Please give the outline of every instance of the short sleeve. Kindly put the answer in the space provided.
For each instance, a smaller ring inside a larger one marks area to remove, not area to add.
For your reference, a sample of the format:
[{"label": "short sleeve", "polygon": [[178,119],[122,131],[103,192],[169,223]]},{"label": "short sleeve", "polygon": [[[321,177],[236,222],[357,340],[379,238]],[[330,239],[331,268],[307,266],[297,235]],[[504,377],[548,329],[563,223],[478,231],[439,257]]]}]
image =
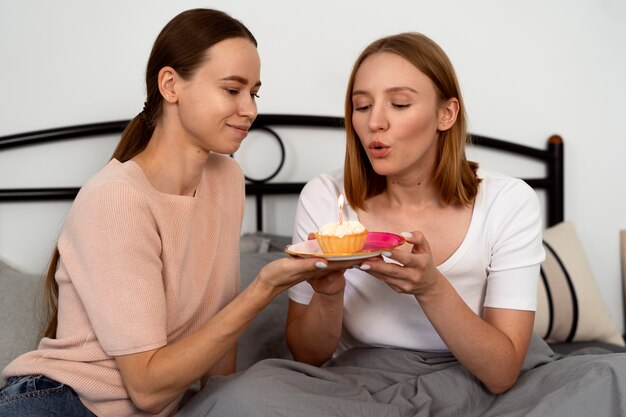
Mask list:
[{"label": "short sleeve", "polygon": [[[324,174],[313,179],[307,183],[300,194],[296,211],[295,222],[293,237],[293,242],[296,243],[304,241],[308,238],[308,234],[316,231],[323,225],[327,223],[336,221],[337,211],[337,200],[341,189],[340,178],[332,175]],[[311,286],[305,281],[294,286],[289,289],[289,297],[294,301],[301,304],[308,304],[313,296],[313,291]]]},{"label": "short sleeve", "polygon": [[488,212],[488,226],[486,230],[490,237],[491,258],[488,267],[488,281],[484,307],[503,308],[535,311],[537,303],[537,290],[540,266],[545,257],[542,241],[542,231],[541,212],[537,196],[533,189],[521,180],[511,180],[509,184],[502,189]]},{"label": "short sleeve", "polygon": [[100,344],[108,355],[115,356],[154,349],[167,344],[165,290],[162,277],[161,246],[158,228],[151,211],[151,204],[147,198],[127,184],[113,182],[91,187],[80,194],[72,208],[59,242],[62,262],[68,277],[56,276],[62,289],[64,279],[70,281],[78,294]]}]

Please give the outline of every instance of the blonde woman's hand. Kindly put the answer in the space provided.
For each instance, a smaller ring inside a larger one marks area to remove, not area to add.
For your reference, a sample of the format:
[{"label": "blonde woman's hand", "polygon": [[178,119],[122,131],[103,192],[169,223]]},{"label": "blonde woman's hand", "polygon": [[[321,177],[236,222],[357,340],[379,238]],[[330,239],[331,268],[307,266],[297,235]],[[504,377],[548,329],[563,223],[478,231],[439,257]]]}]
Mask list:
[{"label": "blonde woman's hand", "polygon": [[317,278],[308,279],[307,281],[316,293],[327,296],[334,296],[340,294],[342,294],[345,287],[345,280],[344,273],[346,268],[328,273],[327,274]]},{"label": "blonde woman's hand", "polygon": [[396,292],[417,295],[423,294],[433,287],[437,280],[441,275],[435,266],[433,261],[431,249],[422,232],[415,231],[408,233],[403,231],[402,235],[412,247],[410,252],[395,249],[382,254],[402,265],[384,262],[382,258],[368,260],[361,265],[361,269],[366,271],[380,280],[384,282]]}]

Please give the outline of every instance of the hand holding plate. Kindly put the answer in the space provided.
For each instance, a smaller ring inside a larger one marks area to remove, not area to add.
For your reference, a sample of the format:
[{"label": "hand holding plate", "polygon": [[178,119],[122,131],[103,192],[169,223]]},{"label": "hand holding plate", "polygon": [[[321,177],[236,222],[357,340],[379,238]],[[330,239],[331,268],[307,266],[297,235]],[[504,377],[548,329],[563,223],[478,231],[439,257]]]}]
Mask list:
[{"label": "hand holding plate", "polygon": [[362,265],[361,269],[366,271],[377,278],[384,282],[397,292],[417,295],[426,292],[436,281],[441,275],[435,266],[433,260],[430,246],[422,233],[416,231],[411,233],[405,232],[402,235],[408,243],[412,244],[411,252],[406,252],[395,249],[389,250],[390,254],[389,258],[402,264],[381,262],[367,262]]}]

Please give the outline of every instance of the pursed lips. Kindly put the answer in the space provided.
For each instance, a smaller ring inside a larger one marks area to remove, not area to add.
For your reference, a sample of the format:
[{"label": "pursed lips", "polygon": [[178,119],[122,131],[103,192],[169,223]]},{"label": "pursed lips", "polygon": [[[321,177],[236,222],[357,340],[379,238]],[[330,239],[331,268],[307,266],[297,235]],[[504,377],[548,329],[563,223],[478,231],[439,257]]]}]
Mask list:
[{"label": "pursed lips", "polygon": [[368,146],[368,149],[371,155],[378,158],[385,157],[390,151],[390,146],[378,141],[373,141],[375,142],[371,142]]}]

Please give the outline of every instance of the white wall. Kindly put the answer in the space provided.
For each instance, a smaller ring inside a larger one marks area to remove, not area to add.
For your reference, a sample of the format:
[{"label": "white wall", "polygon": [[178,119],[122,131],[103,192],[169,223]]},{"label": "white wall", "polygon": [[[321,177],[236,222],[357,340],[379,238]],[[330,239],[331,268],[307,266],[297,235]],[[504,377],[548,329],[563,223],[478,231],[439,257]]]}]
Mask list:
[{"label": "white wall", "polygon": [[[66,125],[131,118],[141,110],[144,97],[142,80],[145,63],[153,40],[163,25],[178,12],[191,7],[215,7],[225,10],[246,23],[258,39],[263,63],[260,111],[267,113],[294,113],[342,116],[343,93],[352,62],[365,45],[377,37],[401,31],[421,31],[436,40],[449,54],[458,71],[473,132],[542,147],[547,137],[555,132],[563,136],[566,144],[566,218],[575,222],[605,300],[609,303],[613,316],[622,324],[622,292],[618,251],[618,230],[626,228],[626,129],[624,119],[626,88],[626,2],[622,0],[525,0],[425,1],[413,0],[376,2],[319,0],[306,2],[222,0],[218,1],[114,0],[97,2],[82,0],[4,0],[0,8],[0,66],[2,98],[0,102],[0,135]],[[28,227],[28,209],[18,204],[0,210],[0,256],[12,258],[16,246],[28,252],[28,242],[23,242],[22,227]],[[65,207],[49,209],[58,224],[42,232],[41,242],[54,242],[52,230],[61,223]],[[37,162],[32,167],[45,177],[48,170],[65,171],[72,163],[52,161],[46,169]],[[21,185],[18,174],[1,172],[0,186]],[[7,212],[23,214],[22,223],[2,221]]]}]

